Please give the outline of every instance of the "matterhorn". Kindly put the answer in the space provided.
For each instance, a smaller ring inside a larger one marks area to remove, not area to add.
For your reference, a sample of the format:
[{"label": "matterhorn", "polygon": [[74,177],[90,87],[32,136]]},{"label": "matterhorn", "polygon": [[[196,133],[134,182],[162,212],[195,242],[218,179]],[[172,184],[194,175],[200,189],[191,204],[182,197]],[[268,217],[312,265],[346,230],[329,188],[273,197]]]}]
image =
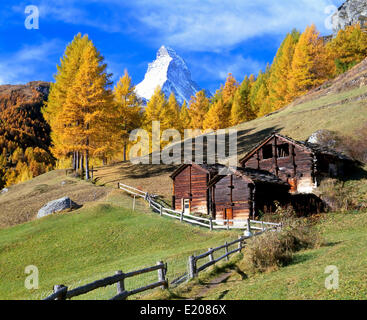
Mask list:
[{"label": "matterhorn", "polygon": [[178,102],[181,104],[185,101],[188,103],[191,97],[195,95],[200,89],[198,85],[191,79],[191,74],[184,60],[172,49],[168,47],[162,46],[157,53],[156,59],[151,63],[149,63],[148,68],[143,81],[136,86],[136,92],[138,96],[147,101],[151,98],[157,86],[160,86],[167,98],[173,92]]}]

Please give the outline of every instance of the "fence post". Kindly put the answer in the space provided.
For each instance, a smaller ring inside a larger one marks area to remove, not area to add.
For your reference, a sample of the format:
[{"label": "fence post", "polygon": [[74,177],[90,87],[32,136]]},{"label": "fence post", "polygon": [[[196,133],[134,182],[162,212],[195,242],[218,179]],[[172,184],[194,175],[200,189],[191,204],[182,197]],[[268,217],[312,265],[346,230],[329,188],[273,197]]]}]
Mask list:
[{"label": "fence post", "polygon": [[212,232],[213,228],[213,224],[212,217],[209,218],[210,229]]},{"label": "fence post", "polygon": [[120,189],[120,183],[118,181],[117,185],[117,189]]},{"label": "fence post", "polygon": [[133,201],[133,211],[135,211],[135,207],[136,197],[134,194]]},{"label": "fence post", "polygon": [[262,220],[261,223],[261,227],[263,232],[265,229],[264,228],[264,224]]},{"label": "fence post", "polygon": [[[56,293],[60,290],[66,286],[63,285],[55,285],[53,289],[54,293]],[[66,296],[67,290],[65,292],[61,294],[56,298],[54,299],[57,300],[66,300]]]},{"label": "fence post", "polygon": [[227,219],[227,230],[229,230],[229,219]]},{"label": "fence post", "polygon": [[163,214],[163,207],[164,206],[160,205],[160,216],[164,215]]},{"label": "fence post", "polygon": [[[166,283],[161,286],[161,289],[167,289],[168,285],[167,287],[167,282],[165,278],[166,273],[164,269],[165,269],[165,266],[164,266],[160,269],[158,269],[158,281],[165,281]],[[163,262],[164,261],[159,261],[158,260],[157,265],[164,265]]]},{"label": "fence post", "polygon": [[184,211],[181,211],[180,221],[183,222],[183,217]]},{"label": "fence post", "polygon": [[226,260],[229,261],[228,250],[228,243],[226,240],[225,244],[225,248]]},{"label": "fence post", "polygon": [[[124,280],[123,278],[121,281],[120,279],[120,281],[116,283],[117,289],[117,294],[120,294],[125,291]],[[120,270],[119,270],[114,273],[116,274],[122,274],[124,273]]]},{"label": "fence post", "polygon": [[240,234],[239,239],[240,241],[238,243],[238,247],[240,253],[242,249],[242,237]]},{"label": "fence post", "polygon": [[245,236],[249,237],[252,236],[250,223],[250,219],[248,217],[247,222],[247,224],[245,234],[244,232]]},{"label": "fence post", "polygon": [[209,256],[209,260],[211,263],[214,259],[213,255],[212,248],[210,248],[209,247],[208,252],[210,252]]},{"label": "fence post", "polygon": [[145,193],[144,198],[145,202],[146,201],[148,197],[148,193]]},{"label": "fence post", "polygon": [[196,275],[196,262],[194,256],[190,256],[189,259],[189,266],[188,264],[189,269],[188,271],[189,279],[193,279]]}]

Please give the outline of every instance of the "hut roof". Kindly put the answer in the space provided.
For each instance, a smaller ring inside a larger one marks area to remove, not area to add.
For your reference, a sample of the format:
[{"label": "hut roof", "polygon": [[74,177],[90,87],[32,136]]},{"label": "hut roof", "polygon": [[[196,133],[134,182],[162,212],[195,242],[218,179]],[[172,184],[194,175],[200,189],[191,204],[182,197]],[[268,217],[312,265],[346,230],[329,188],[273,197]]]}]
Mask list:
[{"label": "hut roof", "polygon": [[204,164],[190,163],[186,163],[181,165],[169,176],[173,179],[181,172],[187,167],[191,165],[197,167],[197,168],[202,170],[213,175],[216,175],[221,169],[225,168],[225,166],[221,164],[210,164],[202,163]]},{"label": "hut roof", "polygon": [[234,175],[245,178],[249,180],[254,183],[268,183],[280,185],[289,186],[289,184],[283,181],[273,174],[267,171],[249,168],[235,167],[237,168],[228,168],[227,172],[223,171],[219,172],[214,178],[209,181],[208,187],[212,186],[225,177],[229,175]]},{"label": "hut roof", "polygon": [[241,162],[248,160],[253,154],[274,137],[279,137],[285,140],[294,145],[296,145],[305,150],[311,153],[316,155],[323,154],[338,158],[338,159],[348,161],[354,161],[353,159],[344,154],[333,149],[316,144],[310,143],[303,141],[298,141],[291,138],[287,136],[282,135],[278,133],[273,133],[273,134],[264,139],[248,152],[240,161]]}]

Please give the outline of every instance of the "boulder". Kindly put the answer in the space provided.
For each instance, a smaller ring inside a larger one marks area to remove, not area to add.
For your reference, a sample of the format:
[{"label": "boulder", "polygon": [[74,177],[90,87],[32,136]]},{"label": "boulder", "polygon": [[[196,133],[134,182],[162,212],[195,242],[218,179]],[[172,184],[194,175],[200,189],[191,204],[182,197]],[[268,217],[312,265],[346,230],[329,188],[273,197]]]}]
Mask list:
[{"label": "boulder", "polygon": [[59,199],[51,201],[44,206],[38,211],[37,218],[39,218],[58,212],[68,209],[76,208],[76,204],[68,197],[64,197]]},{"label": "boulder", "polygon": [[1,190],[0,193],[1,194],[7,193],[9,190],[8,188],[5,188]]},{"label": "boulder", "polygon": [[335,147],[337,143],[336,138],[334,133],[328,130],[321,129],[311,134],[311,136],[307,139],[307,143],[313,144],[317,144],[322,146],[331,148],[335,148]]}]

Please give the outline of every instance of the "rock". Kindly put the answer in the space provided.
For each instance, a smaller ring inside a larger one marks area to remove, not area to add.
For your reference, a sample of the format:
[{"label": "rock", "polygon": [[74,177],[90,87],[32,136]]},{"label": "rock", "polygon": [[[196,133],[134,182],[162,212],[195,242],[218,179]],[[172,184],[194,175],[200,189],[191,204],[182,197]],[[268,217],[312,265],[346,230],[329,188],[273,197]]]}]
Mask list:
[{"label": "rock", "polygon": [[308,138],[306,142],[312,144],[317,144],[325,147],[334,148],[337,142],[335,138],[335,136],[332,131],[322,129],[315,132],[311,134],[312,135]]},{"label": "rock", "polygon": [[59,199],[51,201],[44,206],[38,211],[37,218],[39,218],[58,212],[68,209],[77,207],[76,206],[76,204],[68,197],[64,197]]},{"label": "rock", "polygon": [[332,17],[332,21],[333,31],[336,35],[340,29],[341,30],[350,25],[357,24],[355,23],[362,22],[367,16],[367,2],[364,0],[347,0],[338,10]]},{"label": "rock", "polygon": [[0,194],[3,194],[8,192],[10,190],[7,188],[5,188],[1,190]]}]

